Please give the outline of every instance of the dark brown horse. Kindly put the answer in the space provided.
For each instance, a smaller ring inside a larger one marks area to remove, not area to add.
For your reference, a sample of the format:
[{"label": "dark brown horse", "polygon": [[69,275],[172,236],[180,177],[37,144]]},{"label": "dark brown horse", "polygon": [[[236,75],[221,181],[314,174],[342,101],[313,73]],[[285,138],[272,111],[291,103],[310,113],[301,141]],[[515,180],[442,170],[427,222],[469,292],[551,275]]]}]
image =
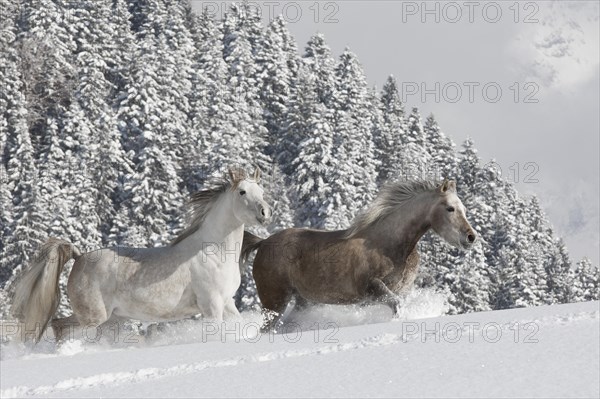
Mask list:
[{"label": "dark brown horse", "polygon": [[253,273],[258,293],[264,309],[281,314],[292,299],[297,304],[309,303],[350,304],[370,300],[383,302],[392,308],[394,315],[398,314],[400,303],[399,296],[409,292],[417,273],[419,256],[415,246],[421,237],[431,228],[450,244],[465,249],[471,248],[476,239],[476,234],[465,217],[465,208],[456,194],[455,181],[445,181],[439,185],[431,182],[398,182],[385,185],[369,209],[355,219],[348,230],[328,231],[293,228],[283,230],[263,240],[249,233],[245,233],[241,257],[245,260],[254,250],[258,250],[254,260]]}]

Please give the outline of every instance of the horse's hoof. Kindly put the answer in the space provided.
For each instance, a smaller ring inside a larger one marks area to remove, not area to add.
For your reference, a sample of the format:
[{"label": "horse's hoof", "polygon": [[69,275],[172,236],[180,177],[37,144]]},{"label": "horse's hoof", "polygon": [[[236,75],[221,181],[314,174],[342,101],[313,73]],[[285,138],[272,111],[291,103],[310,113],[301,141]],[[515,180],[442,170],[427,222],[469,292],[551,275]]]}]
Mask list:
[{"label": "horse's hoof", "polygon": [[261,327],[260,332],[262,334],[269,334],[274,332],[272,328],[266,327]]},{"label": "horse's hoof", "polygon": [[400,319],[401,310],[400,305],[395,305],[393,309],[393,314],[392,318],[393,320],[397,320]]}]

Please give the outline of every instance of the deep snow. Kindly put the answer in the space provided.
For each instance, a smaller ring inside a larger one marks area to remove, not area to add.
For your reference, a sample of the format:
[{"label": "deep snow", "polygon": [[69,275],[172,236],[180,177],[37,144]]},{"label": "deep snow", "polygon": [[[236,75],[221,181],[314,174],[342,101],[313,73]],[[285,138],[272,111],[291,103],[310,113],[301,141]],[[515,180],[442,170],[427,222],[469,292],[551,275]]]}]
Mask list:
[{"label": "deep snow", "polygon": [[355,307],[320,306],[288,319],[289,334],[256,335],[260,315],[249,313],[238,323],[231,323],[218,331],[215,325],[198,321],[181,322],[157,333],[147,342],[140,336],[128,337],[139,342],[125,343],[127,332],[120,332],[116,343],[84,344],[80,341],[70,342],[57,350],[52,343],[45,342],[33,351],[16,344],[3,345],[0,366],[1,397],[43,396],[54,397],[253,397],[258,396],[281,397],[398,397],[433,396],[456,397],[600,397],[600,302],[592,302],[447,316],[439,316],[445,311],[443,298],[436,294],[421,291],[405,308],[402,320],[390,321],[390,311],[383,306]]}]

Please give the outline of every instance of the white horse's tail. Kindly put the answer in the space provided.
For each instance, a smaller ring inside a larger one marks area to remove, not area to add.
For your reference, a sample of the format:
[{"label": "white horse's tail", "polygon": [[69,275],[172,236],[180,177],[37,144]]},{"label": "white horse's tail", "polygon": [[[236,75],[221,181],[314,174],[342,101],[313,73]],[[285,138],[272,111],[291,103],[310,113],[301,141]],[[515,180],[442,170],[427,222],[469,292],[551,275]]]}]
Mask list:
[{"label": "white horse's tail", "polygon": [[66,241],[51,237],[42,247],[34,259],[31,266],[16,283],[11,311],[14,316],[24,324],[25,332],[35,332],[35,341],[38,342],[46,329],[50,320],[57,310],[60,300],[59,279],[65,264],[71,259],[77,259],[82,253],[72,244]]}]

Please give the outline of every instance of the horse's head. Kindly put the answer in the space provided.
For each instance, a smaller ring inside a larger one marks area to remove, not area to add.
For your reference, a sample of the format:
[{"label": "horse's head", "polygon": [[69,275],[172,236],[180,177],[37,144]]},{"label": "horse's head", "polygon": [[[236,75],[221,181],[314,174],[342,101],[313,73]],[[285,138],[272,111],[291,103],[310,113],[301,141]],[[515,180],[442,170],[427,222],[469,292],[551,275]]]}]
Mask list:
[{"label": "horse's head", "polygon": [[470,249],[476,240],[477,234],[466,219],[464,206],[456,193],[456,182],[446,180],[435,190],[438,196],[438,200],[434,202],[430,215],[431,225],[435,232],[450,244],[463,249]]},{"label": "horse's head", "polygon": [[257,167],[252,178],[248,178],[243,171],[232,169],[229,170],[229,177],[232,188],[231,192],[233,200],[233,213],[238,220],[247,225],[265,224],[269,222],[271,217],[271,208],[263,198],[263,188],[259,185],[260,177],[260,169]]}]

